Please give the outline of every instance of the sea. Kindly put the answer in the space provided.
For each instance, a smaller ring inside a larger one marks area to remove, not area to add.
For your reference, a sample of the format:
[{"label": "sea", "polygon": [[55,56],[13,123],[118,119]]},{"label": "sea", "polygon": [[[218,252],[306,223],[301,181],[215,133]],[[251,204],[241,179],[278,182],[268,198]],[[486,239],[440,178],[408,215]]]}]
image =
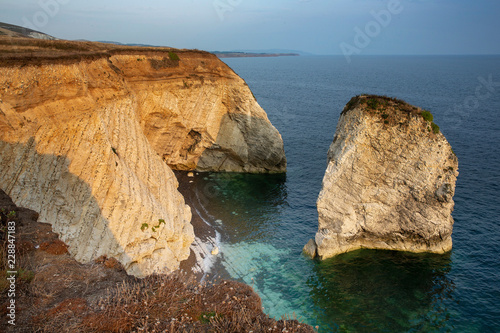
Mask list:
[{"label": "sea", "polygon": [[[234,279],[250,284],[260,296],[265,313],[277,319],[294,318],[316,327],[319,332],[500,332],[500,56],[360,56],[352,58],[350,63],[342,56],[301,56],[268,58],[229,58],[223,60],[247,82],[257,100],[282,136],[288,163],[287,174],[265,175],[210,173],[197,175],[195,189],[205,220],[216,230],[219,253],[209,269],[214,276]],[[351,98],[361,94],[376,94],[399,98],[430,111],[458,157],[460,174],[456,185],[452,252],[442,255],[373,250],[360,250],[340,255],[324,261],[312,260],[302,255],[302,247],[315,235],[318,225],[316,203],[327,164],[327,151],[332,142],[340,113]]]}]

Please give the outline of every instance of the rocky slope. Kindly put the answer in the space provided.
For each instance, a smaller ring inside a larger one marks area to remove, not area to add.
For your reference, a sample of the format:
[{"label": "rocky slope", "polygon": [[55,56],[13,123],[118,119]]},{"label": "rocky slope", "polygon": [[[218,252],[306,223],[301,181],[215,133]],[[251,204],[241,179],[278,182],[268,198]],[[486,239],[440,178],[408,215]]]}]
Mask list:
[{"label": "rocky slope", "polygon": [[[52,232],[50,225],[36,222],[39,214],[31,210],[15,206],[8,196],[0,189],[0,305],[3,311],[0,317],[0,331],[5,332],[157,332],[301,332],[314,333],[312,327],[294,320],[274,320],[263,313],[261,299],[250,286],[234,281],[219,281],[199,284],[193,277],[180,272],[167,275],[153,275],[141,280],[128,275],[115,259],[103,256],[88,264],[80,264],[69,256],[66,245]],[[17,275],[9,274],[11,261],[7,261],[7,226],[15,225],[16,268]],[[15,297],[13,297],[10,280],[15,275]],[[11,313],[12,305],[11,300],[15,300],[15,319]]]},{"label": "rocky slope", "polygon": [[39,31],[33,30],[28,28],[15,25],[7,24],[9,23],[0,22],[0,35],[12,37],[23,37],[39,39],[51,40],[55,40],[56,38],[52,36],[46,34]]},{"label": "rocky slope", "polygon": [[452,235],[453,219],[451,215],[454,205],[453,198],[458,171],[458,161],[446,139],[433,122],[431,114],[402,101],[376,96],[360,96],[352,99],[345,108],[340,117],[333,142],[328,153],[328,165],[323,181],[323,186],[318,199],[319,228],[315,238],[305,246],[304,251],[310,255],[326,258],[345,252],[361,248],[400,250],[404,251],[444,253],[452,248]]},{"label": "rocky slope", "polygon": [[40,41],[8,39],[0,42],[0,46],[17,50],[36,49],[35,54],[6,52],[0,59],[0,186],[17,204],[40,212],[40,221],[50,223],[63,241],[68,244],[70,253],[81,262],[88,262],[102,255],[116,257],[131,274],[143,276],[159,270],[164,272],[178,269],[179,262],[189,257],[189,247],[194,238],[190,211],[177,189],[178,183],[170,167],[178,169],[259,172],[283,172],[286,166],[281,137],[257,103],[243,80],[213,55],[205,52],[150,48],[138,49],[101,44],[60,41]]}]

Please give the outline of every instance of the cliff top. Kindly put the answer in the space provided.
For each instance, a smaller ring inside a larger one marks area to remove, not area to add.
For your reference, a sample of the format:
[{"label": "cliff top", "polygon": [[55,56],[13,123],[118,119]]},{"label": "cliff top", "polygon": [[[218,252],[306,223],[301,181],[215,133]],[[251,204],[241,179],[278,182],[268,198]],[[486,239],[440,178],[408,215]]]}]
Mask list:
[{"label": "cliff top", "polygon": [[422,123],[427,130],[433,134],[439,134],[440,132],[439,126],[433,122],[433,116],[431,112],[412,105],[402,100],[391,97],[366,94],[368,95],[359,95],[352,98],[345,106],[341,114],[343,115],[352,110],[359,108],[363,109],[373,116],[377,116],[387,125],[400,125],[407,124],[411,117],[421,116],[423,120]]},{"label": "cliff top", "polygon": [[149,55],[156,54],[167,55],[171,52],[182,54],[195,54],[214,57],[215,56],[206,51],[179,49],[164,47],[141,47],[120,45],[97,42],[58,40],[48,40],[0,35],[0,66],[31,65],[36,65],[48,63],[75,62],[83,60],[92,60],[109,57],[113,55],[122,54],[126,55],[133,54]]},{"label": "cliff top", "polygon": [[410,113],[421,114],[421,109],[410,104],[402,100],[392,97],[376,95],[366,94],[362,94],[354,97],[347,103],[342,112],[343,114],[361,105],[365,104],[365,107],[369,110],[377,110],[381,109],[388,110],[392,109],[395,110],[400,110],[404,112]]}]

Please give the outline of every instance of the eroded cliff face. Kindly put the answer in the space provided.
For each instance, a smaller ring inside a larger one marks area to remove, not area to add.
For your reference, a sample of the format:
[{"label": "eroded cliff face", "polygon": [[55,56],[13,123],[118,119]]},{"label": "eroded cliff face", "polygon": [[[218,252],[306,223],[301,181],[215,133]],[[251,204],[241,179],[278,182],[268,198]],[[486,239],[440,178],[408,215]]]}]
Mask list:
[{"label": "eroded cliff face", "polygon": [[323,181],[323,186],[318,199],[319,228],[314,240],[309,241],[304,250],[307,254],[325,259],[341,253],[363,248],[442,253],[451,250],[453,219],[451,215],[454,205],[453,198],[458,171],[458,161],[445,137],[432,122],[430,115],[417,108],[398,100],[375,96],[354,97],[345,108],[340,117],[333,142],[328,153],[328,165]]},{"label": "eroded cliff face", "polygon": [[188,56],[181,54],[181,61],[177,62],[159,57],[126,57],[112,58],[113,63],[122,70],[128,84],[136,96],[138,111],[145,134],[155,150],[173,169],[183,170],[245,172],[285,172],[286,162],[281,136],[268,119],[266,113],[258,104],[245,82],[228,67],[214,56],[209,54],[195,54]]},{"label": "eroded cliff face", "polygon": [[0,186],[17,204],[40,212],[40,221],[52,224],[54,230],[69,247],[70,252],[79,262],[88,262],[102,255],[116,257],[132,275],[144,276],[156,271],[168,272],[177,269],[180,261],[187,259],[190,245],[194,238],[190,210],[177,190],[178,184],[171,168],[226,171],[282,172],[286,166],[281,138],[253,97],[243,80],[213,55],[203,52],[178,51],[179,59],[165,51],[161,52],[117,52],[111,54],[38,61],[15,65],[3,63],[0,67]]}]

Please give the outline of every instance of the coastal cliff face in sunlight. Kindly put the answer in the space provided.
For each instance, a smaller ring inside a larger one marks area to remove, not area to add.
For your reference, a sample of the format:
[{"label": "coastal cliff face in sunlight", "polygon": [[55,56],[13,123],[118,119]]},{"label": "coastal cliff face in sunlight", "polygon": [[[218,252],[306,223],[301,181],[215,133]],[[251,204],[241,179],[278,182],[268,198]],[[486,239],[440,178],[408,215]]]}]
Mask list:
[{"label": "coastal cliff face in sunlight", "polygon": [[279,133],[269,121],[265,112],[258,104],[245,82],[228,67],[213,55],[204,53],[194,53],[189,56],[180,54],[181,60],[178,64],[173,61],[156,58],[121,57],[113,61],[123,72],[130,87],[136,95],[139,115],[144,132],[155,151],[174,169],[183,170],[278,173],[287,170],[282,138]]},{"label": "coastal cliff face in sunlight", "polygon": [[[157,271],[167,272],[179,268],[179,262],[188,258],[190,245],[194,239],[190,209],[177,189],[178,183],[171,169],[262,172],[283,172],[286,166],[281,138],[253,97],[243,80],[214,56],[205,52],[149,49],[126,49],[96,50],[64,54],[36,53],[32,56],[14,54],[0,60],[0,186],[17,204],[40,212],[40,222],[50,223],[63,241],[68,244],[70,253],[80,262],[88,262],[103,255],[117,258],[132,275],[144,276]],[[50,41],[61,49],[65,42]],[[70,43],[70,49],[80,47],[78,43]]]},{"label": "coastal cliff face in sunlight", "polygon": [[341,253],[363,248],[442,253],[451,250],[453,222],[452,213],[454,205],[453,197],[458,170],[458,161],[445,137],[433,122],[431,114],[398,100],[375,96],[354,97],[345,108],[340,117],[333,142],[328,153],[329,161],[317,203],[319,219],[319,227],[315,239],[310,241],[304,249],[306,253],[325,259]]}]

